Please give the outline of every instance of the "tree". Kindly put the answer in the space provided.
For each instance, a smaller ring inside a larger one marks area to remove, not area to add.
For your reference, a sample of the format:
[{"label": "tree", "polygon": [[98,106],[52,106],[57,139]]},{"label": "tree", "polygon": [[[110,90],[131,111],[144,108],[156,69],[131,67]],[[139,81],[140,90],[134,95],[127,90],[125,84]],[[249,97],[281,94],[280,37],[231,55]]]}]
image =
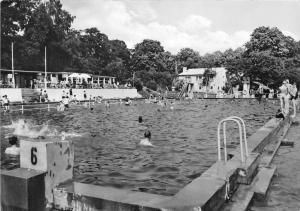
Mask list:
[{"label": "tree", "polygon": [[246,68],[247,70],[248,65],[250,65],[250,60],[248,60],[245,58],[243,58],[244,51],[245,50],[241,48],[237,48],[236,50],[229,49],[224,52],[223,55],[224,65],[227,71],[227,74],[226,72],[228,83],[234,86],[242,83],[242,78],[245,74]]},{"label": "tree", "polygon": [[181,49],[179,53],[178,53],[176,57],[179,62],[179,68],[182,69],[184,67],[190,68],[194,68],[199,67],[200,58],[199,53],[190,48],[184,48],[182,49]]},{"label": "tree", "polygon": [[246,50],[246,55],[251,55],[251,53],[260,52],[264,52],[262,51],[268,52],[269,55],[277,57],[293,57],[295,54],[296,49],[295,48],[295,43],[294,39],[288,36],[285,36],[277,27],[271,28],[263,26],[255,29],[253,33],[252,32],[250,41],[245,44]]},{"label": "tree", "polygon": [[144,85],[152,89],[157,90],[157,88],[164,89],[171,86],[175,67],[175,57],[169,52],[164,52],[164,48],[160,44],[160,42],[153,40],[147,40],[149,39],[141,41],[143,42],[136,44],[135,48],[132,55],[131,62],[131,71],[136,72],[136,76],[141,80]]},{"label": "tree", "polygon": [[[22,1],[14,0],[2,0],[1,3],[1,68],[11,68],[11,41],[16,43],[15,47],[19,47],[18,44],[23,42],[21,34],[24,30],[25,27],[28,22],[33,10],[37,7],[39,1],[26,0]],[[19,60],[15,62],[17,68],[18,66]],[[18,53],[16,50],[15,52],[16,56]]]},{"label": "tree", "polygon": [[216,71],[214,70],[211,69],[213,68],[206,68],[203,74],[203,80],[202,82],[203,86],[208,86],[209,83],[211,78],[215,77],[216,75]]},{"label": "tree", "polygon": [[160,42],[155,40],[145,39],[140,43],[136,44],[135,49],[135,53],[142,54],[157,54],[163,52],[164,52],[164,48],[162,47]]},{"label": "tree", "polygon": [[244,63],[248,65],[244,67],[244,76],[250,76],[252,80],[256,80],[265,84],[272,84],[274,87],[279,86],[279,81],[290,71],[286,68],[288,67],[287,62],[293,60],[297,53],[296,42],[290,37],[285,35],[277,28],[262,27],[255,29],[251,36],[250,41],[246,43],[245,47],[246,47],[245,51],[243,55]]},{"label": "tree", "polygon": [[23,44],[22,48],[19,49],[21,57],[16,57],[21,59],[21,64],[23,69],[39,70],[44,67],[43,61],[44,59],[44,47],[47,46],[47,53],[48,67],[47,67],[49,71],[60,71],[64,69],[69,63],[71,58],[63,47],[62,43],[65,38],[70,30],[71,24],[74,19],[68,12],[62,9],[62,5],[59,0],[51,0],[45,4],[40,4],[32,11],[27,23],[24,27]]},{"label": "tree", "polygon": [[201,58],[201,67],[205,68],[220,67],[225,63],[223,55],[223,53],[219,51],[217,51],[211,54],[206,54],[202,57]]},{"label": "tree", "polygon": [[25,26],[27,25],[28,21],[31,16],[32,12],[37,6],[39,2],[38,0],[21,0],[23,1],[17,0],[5,0],[1,1],[1,35],[2,39],[5,37],[11,37],[16,36],[19,32],[23,31]]},{"label": "tree", "polygon": [[124,82],[129,78],[131,77],[130,73],[127,71],[126,66],[123,62],[124,61],[120,60],[118,61],[114,61],[108,64],[104,69],[102,73],[103,75],[112,76],[116,76],[117,81]]}]

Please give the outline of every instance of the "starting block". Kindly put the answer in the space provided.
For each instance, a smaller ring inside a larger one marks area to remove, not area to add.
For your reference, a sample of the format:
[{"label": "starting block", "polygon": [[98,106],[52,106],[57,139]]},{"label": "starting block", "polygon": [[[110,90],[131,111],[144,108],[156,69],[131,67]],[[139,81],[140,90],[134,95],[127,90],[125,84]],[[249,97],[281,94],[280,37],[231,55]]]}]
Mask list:
[{"label": "starting block", "polygon": [[73,179],[74,153],[74,144],[70,141],[61,141],[41,140],[43,141],[20,140],[20,167],[45,172],[45,193],[46,199],[48,204],[53,204],[53,189],[59,184]]}]

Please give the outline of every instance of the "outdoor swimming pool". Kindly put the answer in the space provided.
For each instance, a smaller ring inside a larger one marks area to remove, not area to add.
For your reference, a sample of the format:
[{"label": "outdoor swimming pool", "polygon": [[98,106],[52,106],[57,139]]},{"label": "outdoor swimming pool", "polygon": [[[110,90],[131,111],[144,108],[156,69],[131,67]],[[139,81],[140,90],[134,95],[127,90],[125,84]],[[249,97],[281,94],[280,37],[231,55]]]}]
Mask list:
[{"label": "outdoor swimming pool", "polygon": [[[16,131],[16,126],[20,119],[24,119],[38,132],[41,128],[54,138],[63,131],[67,134],[66,138],[75,141],[75,167],[74,172],[76,181],[92,184],[122,188],[166,195],[172,195],[211,166],[217,159],[216,135],[218,121],[232,115],[241,116],[246,122],[248,136],[252,134],[268,120],[273,117],[279,105],[279,101],[271,100],[260,104],[255,100],[213,99],[211,100],[200,100],[189,103],[185,101],[176,103],[173,111],[169,108],[163,108],[156,104],[146,104],[142,102],[136,102],[131,106],[113,104],[107,109],[102,105],[95,105],[93,111],[81,106],[76,106],[65,112],[57,112],[53,110],[49,112],[45,110],[25,111],[24,115],[20,113],[5,114],[1,119],[1,169],[11,169],[19,166],[19,159],[5,155],[4,150],[8,145],[6,137],[15,131],[21,135],[23,131]],[[145,128],[149,128],[152,134],[152,142],[154,147],[139,146],[139,141],[143,136]],[[228,131],[229,147],[233,148],[237,146],[237,129]],[[138,116],[143,116],[143,123],[138,122]],[[40,126],[48,123],[48,127]]]}]

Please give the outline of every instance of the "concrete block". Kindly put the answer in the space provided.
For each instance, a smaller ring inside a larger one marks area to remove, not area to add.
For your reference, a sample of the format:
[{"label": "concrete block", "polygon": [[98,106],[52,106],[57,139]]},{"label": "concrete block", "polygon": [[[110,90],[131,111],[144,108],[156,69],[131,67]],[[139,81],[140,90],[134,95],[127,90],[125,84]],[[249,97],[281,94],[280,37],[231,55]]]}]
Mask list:
[{"label": "concrete block", "polygon": [[243,184],[247,184],[247,185],[251,184],[252,181],[255,176],[256,176],[260,160],[260,154],[258,153],[251,153],[247,158],[245,162],[246,163],[242,163],[241,167],[238,168],[238,183]]},{"label": "concrete block", "polygon": [[238,187],[237,178],[237,168],[240,167],[241,163],[238,159],[232,159],[226,163],[222,162],[217,162],[213,165],[205,172],[199,177],[194,180],[186,186],[179,191],[175,196],[168,200],[161,202],[160,206],[164,207],[166,210],[185,211],[191,210],[214,211],[219,210],[220,208],[226,200],[226,188],[228,194],[235,191]]},{"label": "concrete block", "polygon": [[74,153],[74,146],[72,142],[68,141],[51,141],[47,140],[39,141],[32,141],[22,140],[20,143],[21,152],[20,150],[20,166],[23,168],[46,171],[45,182],[45,186],[46,198],[48,203],[53,203],[53,189],[59,184],[73,179]]},{"label": "concrete block", "polygon": [[254,181],[252,187],[253,185],[253,190],[255,194],[255,199],[261,201],[265,199],[269,186],[276,171],[276,167],[272,167],[270,168],[262,168],[257,175],[257,180]]},{"label": "concrete block", "polygon": [[252,190],[251,191],[251,186],[245,185],[240,185],[239,189],[236,191],[230,201],[223,207],[219,210],[226,211],[244,211],[248,210],[249,206],[250,206],[253,199],[254,194]]},{"label": "concrete block", "polygon": [[44,180],[45,172],[33,170],[30,170],[22,168],[18,168],[10,171],[1,171],[1,201],[2,211],[43,211],[45,208],[45,185]]}]

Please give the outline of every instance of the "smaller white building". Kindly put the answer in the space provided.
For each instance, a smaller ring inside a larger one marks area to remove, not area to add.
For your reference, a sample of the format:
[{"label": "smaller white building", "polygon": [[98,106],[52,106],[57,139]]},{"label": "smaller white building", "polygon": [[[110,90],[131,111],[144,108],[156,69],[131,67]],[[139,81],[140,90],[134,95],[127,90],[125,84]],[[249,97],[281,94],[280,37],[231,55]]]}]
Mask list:
[{"label": "smaller white building", "polygon": [[178,75],[179,79],[184,81],[184,82],[188,84],[188,92],[204,92],[217,93],[223,89],[221,88],[225,87],[225,85],[227,80],[226,75],[226,70],[224,67],[212,68],[209,70],[216,73],[214,77],[209,78],[208,83],[209,84],[203,84],[204,73],[207,68],[196,68],[188,69],[184,66],[183,71],[183,72]]}]

